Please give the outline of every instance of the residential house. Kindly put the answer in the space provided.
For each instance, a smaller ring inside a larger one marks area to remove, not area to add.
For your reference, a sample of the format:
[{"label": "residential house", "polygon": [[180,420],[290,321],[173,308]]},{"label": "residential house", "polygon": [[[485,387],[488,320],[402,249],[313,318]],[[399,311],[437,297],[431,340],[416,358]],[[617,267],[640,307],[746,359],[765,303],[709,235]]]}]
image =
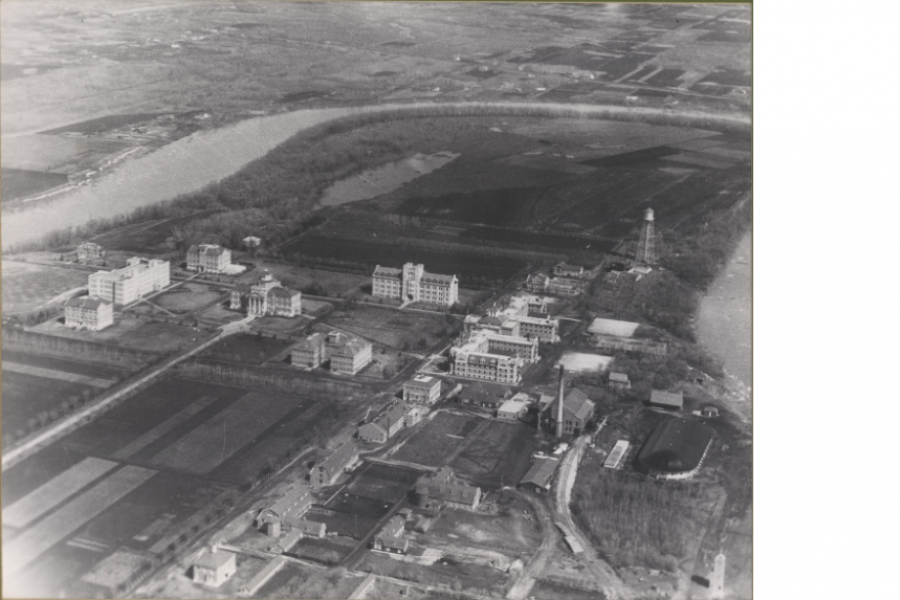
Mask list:
[{"label": "residential house", "polygon": [[627,374],[616,372],[610,372],[608,380],[608,387],[609,387],[616,391],[623,391],[631,388],[631,383]]},{"label": "residential house", "polygon": [[327,354],[325,342],[325,336],[321,333],[314,333],[295,345],[292,349],[291,354],[291,364],[296,366],[310,368],[315,368],[319,366],[326,360]]},{"label": "residential house", "polygon": [[222,551],[213,546],[210,551],[203,554],[194,562],[192,572],[194,582],[210,587],[218,587],[233,576],[236,571],[236,555],[230,552]]},{"label": "residential house", "polygon": [[375,420],[365,424],[358,429],[358,438],[368,443],[384,443],[407,424],[406,416],[410,409],[404,404],[398,404],[391,408]]},{"label": "residential house", "polygon": [[407,554],[409,541],[402,536],[405,529],[405,519],[401,516],[394,516],[388,522],[374,537],[372,543],[372,548],[377,551],[381,551],[399,554]]}]

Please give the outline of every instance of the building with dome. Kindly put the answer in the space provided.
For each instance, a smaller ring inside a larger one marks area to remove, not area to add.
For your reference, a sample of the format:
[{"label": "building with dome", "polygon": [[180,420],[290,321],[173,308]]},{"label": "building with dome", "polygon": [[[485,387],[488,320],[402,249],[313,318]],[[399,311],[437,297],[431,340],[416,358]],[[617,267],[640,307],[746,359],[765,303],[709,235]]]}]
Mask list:
[{"label": "building with dome", "polygon": [[234,310],[244,309],[250,315],[265,316],[269,315],[291,317],[301,315],[301,292],[285,288],[269,272],[265,272],[256,284],[252,286],[243,286],[233,289],[231,299],[230,308]]}]

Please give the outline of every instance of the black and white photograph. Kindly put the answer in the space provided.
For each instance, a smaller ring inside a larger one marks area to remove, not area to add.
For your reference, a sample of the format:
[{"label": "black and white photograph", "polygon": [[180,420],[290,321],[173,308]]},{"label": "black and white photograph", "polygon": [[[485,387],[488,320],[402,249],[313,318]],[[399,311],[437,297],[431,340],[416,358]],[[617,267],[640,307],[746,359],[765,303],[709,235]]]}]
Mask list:
[{"label": "black and white photograph", "polygon": [[753,11],[750,4],[227,0],[3,0],[0,4],[0,245],[2,249],[2,592],[3,598],[586,600],[750,600],[754,595],[753,270]]}]

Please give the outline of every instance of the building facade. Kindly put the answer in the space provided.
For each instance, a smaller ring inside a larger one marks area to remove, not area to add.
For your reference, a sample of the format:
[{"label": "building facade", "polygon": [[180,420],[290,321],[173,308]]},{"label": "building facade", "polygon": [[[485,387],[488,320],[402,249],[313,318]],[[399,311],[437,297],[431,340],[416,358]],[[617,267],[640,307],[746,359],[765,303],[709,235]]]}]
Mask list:
[{"label": "building facade", "polygon": [[314,333],[299,343],[292,349],[291,358],[291,364],[306,368],[315,368],[330,360],[330,370],[340,374],[354,375],[367,366],[372,360],[372,344],[367,341],[358,339],[339,332],[332,331],[326,335],[321,333]]},{"label": "building facade", "polygon": [[[589,421],[594,417],[595,405],[582,391],[576,389],[568,392],[565,396],[563,407],[563,432],[568,435],[578,435],[583,432]],[[545,412],[547,425],[554,430],[558,421],[558,414],[559,398],[557,397]]]},{"label": "building facade", "polygon": [[231,250],[218,245],[209,244],[191,245],[186,256],[186,261],[187,269],[201,272],[220,273],[225,272],[227,268],[231,265]]},{"label": "building facade", "polygon": [[453,374],[460,377],[515,384],[519,382],[521,378],[520,370],[524,364],[522,359],[515,356],[493,354],[487,351],[487,342],[482,338],[483,342],[478,340],[451,349],[452,366]]},{"label": "building facade", "polygon": [[280,281],[274,279],[270,273],[265,273],[255,285],[248,287],[235,288],[232,292],[230,308],[236,310],[244,308],[249,315],[263,316],[267,315],[293,317],[301,314],[302,292],[287,289],[282,286]]},{"label": "building facade", "polygon": [[372,360],[372,344],[366,340],[353,339],[330,352],[330,370],[333,372],[348,375],[355,375],[369,364]]},{"label": "building facade", "polygon": [[347,441],[336,449],[325,459],[313,467],[310,474],[310,480],[313,486],[320,487],[330,485],[337,481],[338,477],[357,460],[359,453],[357,446],[351,441]]},{"label": "building facade", "polygon": [[98,244],[91,242],[86,242],[77,246],[76,251],[76,255],[79,262],[84,262],[95,259],[101,258],[106,256],[106,252],[104,248]]},{"label": "building facade", "polygon": [[236,571],[236,555],[232,553],[218,550],[214,547],[207,553],[205,553],[197,559],[193,566],[193,582],[210,587],[218,587],[233,576]]},{"label": "building facade", "polygon": [[166,261],[134,257],[127,260],[127,267],[106,272],[99,272],[91,274],[88,279],[89,295],[120,305],[128,304],[148,294],[162,289],[168,286],[170,282],[170,263]]},{"label": "building facade", "polygon": [[409,409],[406,405],[402,404],[393,407],[380,417],[374,421],[365,424],[358,429],[358,438],[369,443],[384,443],[401,429],[407,425],[407,416]]},{"label": "building facade", "polygon": [[458,480],[450,467],[444,467],[438,471],[421,477],[416,484],[415,491],[418,504],[422,507],[433,507],[439,503],[454,508],[462,508],[472,510],[476,509],[480,503],[482,496],[482,490],[478,487],[469,485]]},{"label": "building facade", "polygon": [[408,381],[403,384],[403,400],[411,403],[425,405],[430,405],[437,401],[440,395],[441,385],[441,381],[437,378],[426,375],[417,375],[416,377]]},{"label": "building facade", "polygon": [[291,353],[291,364],[300,367],[315,368],[321,365],[326,359],[327,353],[326,354],[325,336],[321,333],[314,333],[294,346]]},{"label": "building facade", "polygon": [[377,266],[372,277],[372,296],[392,298],[403,301],[421,302],[443,306],[452,306],[458,302],[458,280],[456,275],[445,275],[426,272],[422,264],[407,263],[400,269]]},{"label": "building facade", "polygon": [[113,324],[113,303],[97,297],[87,296],[81,296],[74,298],[70,298],[65,304],[65,326],[77,329],[85,329],[93,331],[99,331]]}]

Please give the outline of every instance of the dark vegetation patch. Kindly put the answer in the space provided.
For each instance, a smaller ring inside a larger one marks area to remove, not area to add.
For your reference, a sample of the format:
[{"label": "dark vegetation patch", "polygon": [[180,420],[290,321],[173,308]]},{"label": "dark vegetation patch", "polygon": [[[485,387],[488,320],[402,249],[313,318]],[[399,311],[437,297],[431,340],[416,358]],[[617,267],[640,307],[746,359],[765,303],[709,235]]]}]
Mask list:
[{"label": "dark vegetation patch", "polygon": [[459,236],[464,239],[483,240],[518,245],[574,251],[580,251],[588,247],[594,252],[599,253],[611,251],[617,242],[610,240],[552,233],[535,232],[519,230],[481,226],[470,226]]},{"label": "dark vegetation patch", "polygon": [[208,359],[229,361],[247,364],[259,365],[291,346],[292,341],[275,339],[257,334],[237,334],[223,339],[202,352],[200,356]]},{"label": "dark vegetation patch", "polygon": [[141,113],[138,114],[111,115],[88,120],[58,128],[42,132],[44,134],[54,134],[71,133],[92,134],[101,133],[116,129],[137,123],[154,119],[161,115],[152,113]]},{"label": "dark vegetation patch", "polygon": [[586,590],[562,584],[558,582],[545,580],[538,580],[536,584],[532,587],[530,594],[536,598],[564,598],[568,600],[606,600],[606,596],[601,590]]},{"label": "dark vegetation patch", "polygon": [[280,103],[300,102],[328,95],[328,93],[324,91],[312,90],[306,90],[287,94],[277,101]]},{"label": "dark vegetation patch", "polygon": [[618,79],[637,69],[641,64],[653,58],[656,55],[641,53],[633,53],[626,56],[607,62],[599,69],[605,72],[607,77],[614,79]]},{"label": "dark vegetation patch", "polygon": [[482,80],[488,79],[496,76],[502,74],[502,72],[489,69],[484,70],[477,68],[466,72],[466,74],[476,78]]},{"label": "dark vegetation patch", "polygon": [[450,464],[456,473],[467,478],[474,484],[490,489],[516,485],[530,467],[531,455],[537,444],[534,428],[522,423],[509,423],[494,421]]},{"label": "dark vegetation patch", "polygon": [[91,377],[106,379],[114,379],[123,375],[126,371],[101,364],[89,363],[52,356],[34,354],[13,350],[3,350],[3,360],[17,363]]},{"label": "dark vegetation patch", "polygon": [[410,469],[374,463],[369,463],[354,479],[346,489],[348,493],[358,496],[392,504],[404,496],[413,487],[421,472]]},{"label": "dark vegetation patch", "polygon": [[68,177],[64,174],[41,171],[26,170],[9,168],[1,168],[0,173],[0,194],[4,201],[8,201],[40,193],[68,183]]},{"label": "dark vegetation patch", "polygon": [[[411,261],[425,264],[430,272],[502,279],[506,279],[525,266],[525,262],[509,258],[486,256],[475,249],[471,252],[463,251],[449,252],[405,245],[383,244],[330,238],[313,235],[288,246],[283,250],[284,255],[295,260],[328,266],[348,267],[360,271],[367,271],[377,265],[401,265]],[[317,260],[308,261],[309,257]]]}]

